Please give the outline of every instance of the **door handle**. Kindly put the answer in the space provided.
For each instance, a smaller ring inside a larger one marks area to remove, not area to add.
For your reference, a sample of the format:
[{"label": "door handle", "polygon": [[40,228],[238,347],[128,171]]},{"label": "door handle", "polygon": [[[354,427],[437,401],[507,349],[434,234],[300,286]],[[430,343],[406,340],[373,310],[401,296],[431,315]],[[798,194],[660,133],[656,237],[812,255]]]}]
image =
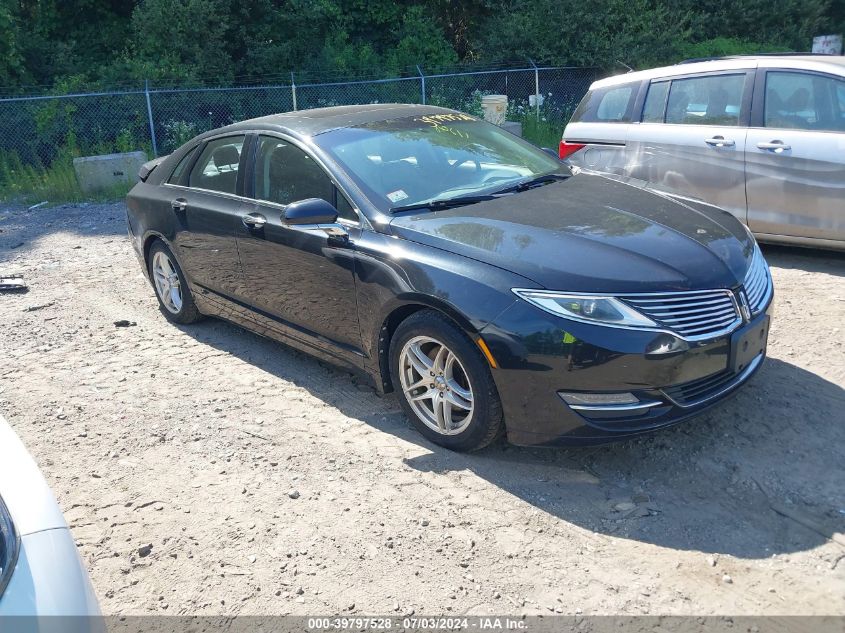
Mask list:
[{"label": "door handle", "polygon": [[187,209],[187,200],[184,198],[178,198],[171,201],[171,206],[174,211],[183,212]]},{"label": "door handle", "polygon": [[266,217],[260,214],[256,213],[249,213],[251,214],[244,215],[242,219],[242,224],[249,229],[256,230],[263,228],[266,222]]},{"label": "door handle", "polygon": [[706,138],[704,142],[710,146],[719,148],[722,147],[735,147],[735,141],[731,139],[727,139],[722,136],[715,136],[707,139]]},{"label": "door handle", "polygon": [[781,153],[788,150],[791,150],[791,146],[786,144],[779,140],[774,140],[770,142],[763,142],[757,143],[757,147],[762,150],[769,150],[775,153]]}]

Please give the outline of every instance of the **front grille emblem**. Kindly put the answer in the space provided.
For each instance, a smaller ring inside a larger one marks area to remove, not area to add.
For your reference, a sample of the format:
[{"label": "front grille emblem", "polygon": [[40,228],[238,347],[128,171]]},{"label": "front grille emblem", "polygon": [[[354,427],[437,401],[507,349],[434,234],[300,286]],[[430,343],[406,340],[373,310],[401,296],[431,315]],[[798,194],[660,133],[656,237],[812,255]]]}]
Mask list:
[{"label": "front grille emblem", "polygon": [[744,322],[747,323],[751,320],[751,311],[749,302],[746,293],[744,289],[740,289],[738,293],[738,298],[741,314]]}]

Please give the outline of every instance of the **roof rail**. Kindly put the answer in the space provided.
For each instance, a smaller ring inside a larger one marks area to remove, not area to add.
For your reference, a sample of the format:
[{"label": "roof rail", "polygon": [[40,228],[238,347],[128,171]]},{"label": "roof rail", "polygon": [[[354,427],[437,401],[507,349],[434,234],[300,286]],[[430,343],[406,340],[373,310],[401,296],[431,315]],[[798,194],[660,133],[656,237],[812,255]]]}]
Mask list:
[{"label": "roof rail", "polygon": [[779,57],[802,56],[816,56],[829,57],[834,55],[826,53],[798,52],[790,51],[792,52],[770,52],[753,54],[731,55],[709,57],[695,58],[688,59],[678,62],[678,65],[683,64],[687,64],[700,62],[724,60],[739,59],[746,59],[760,57]]}]

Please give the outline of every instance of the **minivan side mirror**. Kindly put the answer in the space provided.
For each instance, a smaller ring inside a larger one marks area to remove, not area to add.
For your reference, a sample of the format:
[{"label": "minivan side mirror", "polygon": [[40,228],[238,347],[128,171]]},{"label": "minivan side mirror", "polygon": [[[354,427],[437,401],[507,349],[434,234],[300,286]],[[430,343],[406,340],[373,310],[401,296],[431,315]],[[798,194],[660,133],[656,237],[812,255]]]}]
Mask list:
[{"label": "minivan side mirror", "polygon": [[325,200],[317,198],[310,198],[294,202],[285,207],[284,220],[286,224],[291,225],[328,224],[332,224],[336,223],[338,216],[338,211],[333,205]]}]

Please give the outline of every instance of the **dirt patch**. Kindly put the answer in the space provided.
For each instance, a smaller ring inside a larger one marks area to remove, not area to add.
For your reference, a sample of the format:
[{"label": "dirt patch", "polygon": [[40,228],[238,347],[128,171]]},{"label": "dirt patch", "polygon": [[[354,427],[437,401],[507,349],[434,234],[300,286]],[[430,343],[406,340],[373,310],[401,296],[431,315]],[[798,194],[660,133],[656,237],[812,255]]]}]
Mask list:
[{"label": "dirt patch", "polygon": [[635,441],[590,449],[542,450],[496,445],[476,455],[454,454],[426,442],[410,427],[393,397],[381,398],[348,374],[216,319],[183,329],[164,321],[125,234],[124,206],[117,204],[34,209],[0,208],[0,273],[21,272],[30,286],[27,294],[0,294],[0,408],[39,462],[65,513],[106,613],[237,614],[412,613],[845,614],[845,412],[845,256],[765,247],[776,284],[776,310],[767,365],[736,397],[698,420]]}]

